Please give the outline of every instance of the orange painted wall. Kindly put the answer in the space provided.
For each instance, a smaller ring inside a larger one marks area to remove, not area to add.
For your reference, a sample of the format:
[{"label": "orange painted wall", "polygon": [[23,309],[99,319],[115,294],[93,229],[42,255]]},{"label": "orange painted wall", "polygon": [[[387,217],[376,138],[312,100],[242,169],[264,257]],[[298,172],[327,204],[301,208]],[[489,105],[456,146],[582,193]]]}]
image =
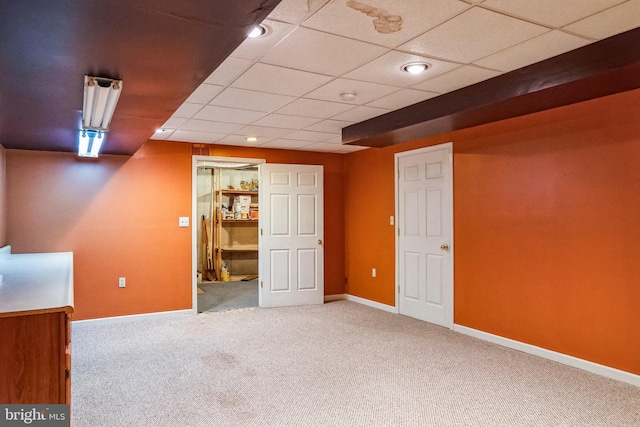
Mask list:
[{"label": "orange painted wall", "polygon": [[324,207],[325,225],[324,229],[325,283],[325,295],[345,294],[345,227],[343,207],[345,195],[344,190],[345,170],[344,155],[337,154],[302,151],[267,149],[214,145],[194,145],[194,154],[214,156],[264,159],[269,163],[322,165],[324,176]]},{"label": "orange painted wall", "polygon": [[[75,320],[191,308],[191,230],[177,227],[177,217],[191,215],[191,150],[188,144],[148,142],[133,157],[102,155],[98,161],[82,161],[75,154],[7,150],[8,241],[14,253],[62,251],[74,251]],[[127,288],[117,288],[118,277],[127,277]]]},{"label": "orange painted wall", "polygon": [[[7,150],[7,210],[8,226],[7,240],[15,253],[60,251],[74,251],[75,307],[74,320],[186,309],[190,309],[192,304],[191,273],[191,229],[179,228],[177,222],[179,216],[191,216],[191,157],[195,150],[191,144],[169,142],[149,141],[133,157],[103,155],[96,161],[79,160],[76,154]],[[242,150],[207,146],[207,155],[225,156],[263,158],[270,162],[323,164],[325,173],[325,270],[325,294],[344,293],[344,221],[339,209],[343,201],[344,162],[341,155],[275,150]],[[127,277],[127,287],[123,289],[117,287],[118,277]]]},{"label": "orange painted wall", "polygon": [[[349,293],[394,306],[394,231],[382,226],[394,208],[393,157],[395,152],[450,141],[454,144],[454,237],[455,323],[634,373],[640,375],[640,311],[637,304],[640,299],[640,195],[640,89],[604,98],[384,149],[353,153],[347,156],[347,212],[355,212],[364,200],[379,200],[366,217],[347,215],[347,268]],[[383,278],[370,279],[370,265],[390,273]],[[378,230],[375,249],[371,247],[372,238],[365,230]],[[369,178],[380,185],[364,186]]]}]

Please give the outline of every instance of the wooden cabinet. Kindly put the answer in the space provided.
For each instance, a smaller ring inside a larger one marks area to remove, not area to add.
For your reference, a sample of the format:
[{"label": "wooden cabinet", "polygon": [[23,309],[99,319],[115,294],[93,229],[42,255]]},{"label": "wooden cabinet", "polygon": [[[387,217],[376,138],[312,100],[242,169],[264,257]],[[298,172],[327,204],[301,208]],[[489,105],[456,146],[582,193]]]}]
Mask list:
[{"label": "wooden cabinet", "polygon": [[73,309],[73,262],[71,253],[25,254],[12,254],[0,249],[0,274],[2,278],[0,285],[0,373],[0,402],[7,404],[70,404],[71,396],[70,370],[71,366],[70,337],[70,320]]}]

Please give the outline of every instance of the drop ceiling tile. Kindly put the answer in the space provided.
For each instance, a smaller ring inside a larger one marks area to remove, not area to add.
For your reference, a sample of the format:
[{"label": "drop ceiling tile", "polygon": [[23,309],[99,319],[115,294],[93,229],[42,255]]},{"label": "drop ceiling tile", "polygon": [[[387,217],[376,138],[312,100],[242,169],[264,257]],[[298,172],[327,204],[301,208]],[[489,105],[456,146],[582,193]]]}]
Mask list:
[{"label": "drop ceiling tile", "polygon": [[219,65],[217,69],[206,79],[204,83],[225,86],[229,84],[250,67],[253,62],[250,60],[232,57],[228,57],[223,63]]},{"label": "drop ceiling tile", "polygon": [[332,76],[339,76],[381,55],[387,50],[383,47],[309,29],[299,27],[280,43],[264,55],[260,62]]},{"label": "drop ceiling tile", "polygon": [[266,112],[271,112],[291,102],[297,98],[294,97],[253,91],[231,87],[226,89],[210,102],[210,105],[214,105],[235,108]]},{"label": "drop ceiling tile", "polygon": [[601,11],[617,4],[622,3],[627,0],[540,0],[533,1],[529,0],[486,0],[483,5],[506,13],[511,15],[554,27],[560,27],[579,20]]},{"label": "drop ceiling tile", "polygon": [[221,139],[227,135],[221,134],[181,130],[176,130],[171,137],[170,140],[201,143],[214,143]]},{"label": "drop ceiling tile", "polygon": [[342,145],[342,138],[341,134],[333,134],[335,135],[331,138],[330,138],[323,142]]},{"label": "drop ceiling tile", "polygon": [[296,129],[278,128],[261,126],[249,125],[239,130],[234,132],[234,134],[246,137],[249,136],[255,136],[261,138],[270,138],[270,139],[283,137],[297,130]]},{"label": "drop ceiling tile", "polygon": [[327,120],[322,121],[312,125],[305,128],[307,130],[340,134],[343,128],[355,123],[351,121]]},{"label": "drop ceiling tile", "polygon": [[274,138],[260,138],[256,141],[247,141],[246,136],[236,135],[229,135],[217,142],[217,143],[227,145],[249,146],[252,147],[258,146],[270,141]]},{"label": "drop ceiling tile", "polygon": [[174,129],[165,129],[163,128],[158,131],[154,132],[154,133],[150,138],[150,139],[157,140],[168,140],[172,139],[170,138],[174,131]]},{"label": "drop ceiling tile", "polygon": [[631,0],[627,2],[564,27],[566,30],[593,38],[598,39],[602,39],[636,28],[640,25],[640,0]]},{"label": "drop ceiling tile", "polygon": [[553,30],[517,45],[476,61],[473,63],[485,67],[506,72],[511,71],[578,48],[589,43],[589,40],[571,35],[561,31]]},{"label": "drop ceiling tile", "polygon": [[261,148],[287,149],[299,150],[306,146],[313,144],[307,141],[300,141],[284,139],[276,139],[260,145]]},{"label": "drop ceiling tile", "polygon": [[295,96],[301,96],[317,88],[330,81],[332,78],[327,76],[260,63],[256,63],[232,84],[232,87],[284,95]]},{"label": "drop ceiling tile", "polygon": [[185,102],[176,110],[172,116],[172,118],[190,118],[194,116],[199,110],[203,108],[203,104],[198,104]]},{"label": "drop ceiling tile", "polygon": [[333,151],[335,153],[345,154],[364,150],[371,148],[369,147],[342,144]]},{"label": "drop ceiling tile", "polygon": [[[382,56],[344,75],[343,77],[355,80],[361,80],[370,82],[403,87],[408,87],[428,78],[444,73],[460,66],[460,64],[433,59],[418,55],[396,51],[390,51]],[[414,62],[424,62],[429,64],[429,69],[420,74],[416,75],[401,70],[403,66]]]},{"label": "drop ceiling tile", "polygon": [[445,93],[453,91],[462,87],[471,85],[496,76],[502,73],[472,66],[464,66],[442,75],[436,77],[418,84],[413,87],[416,89],[441,93]]},{"label": "drop ceiling tile", "polygon": [[372,107],[364,106],[359,106],[355,108],[332,118],[336,120],[349,121],[355,123],[363,121],[386,113],[391,110]]},{"label": "drop ceiling tile", "polygon": [[[307,94],[305,97],[335,102],[342,102],[357,105],[365,104],[399,90],[397,87],[342,78],[338,78],[319,88]],[[340,93],[356,93],[356,98],[352,101],[344,101],[340,99]]]},{"label": "drop ceiling tile", "polygon": [[327,152],[331,153],[336,152],[341,148],[341,144],[337,144],[322,142],[317,142],[319,143],[313,143],[300,149],[304,151]]},{"label": "drop ceiling tile", "polygon": [[430,0],[428,6],[421,0],[390,1],[386,0],[336,0],[330,2],[302,24],[306,27],[313,28],[355,39],[390,47],[395,47],[442,23],[460,13],[470,5],[457,0]]},{"label": "drop ceiling tile", "polygon": [[510,17],[478,7],[475,7],[401,46],[405,50],[456,62],[469,63],[517,44],[548,31],[547,28]]},{"label": "drop ceiling tile", "polygon": [[367,106],[378,107],[393,110],[399,109],[411,105],[434,97],[440,95],[437,93],[428,92],[411,89],[402,89],[402,90],[378,99],[372,102],[367,104]]},{"label": "drop ceiling tile", "polygon": [[191,103],[202,104],[207,104],[217,95],[225,88],[222,86],[207,84],[202,84],[198,86],[186,100],[185,102]]},{"label": "drop ceiling tile", "polygon": [[268,19],[266,19],[261,23],[266,26],[268,31],[264,36],[255,38],[246,38],[234,51],[231,55],[232,57],[253,60],[258,58],[278,43],[296,28],[294,25],[282,22],[275,21]]},{"label": "drop ceiling tile", "polygon": [[308,0],[304,1],[296,0],[282,0],[273,11],[269,13],[269,18],[294,24],[300,24],[303,22],[325,4],[330,0]]},{"label": "drop ceiling tile", "polygon": [[198,113],[194,115],[194,119],[217,121],[221,121],[240,124],[249,124],[263,117],[265,113],[253,111],[208,105],[202,108]]},{"label": "drop ceiling tile", "polygon": [[286,114],[319,118],[328,118],[353,108],[353,105],[342,103],[303,98],[299,98],[285,106],[276,112],[282,114]]},{"label": "drop ceiling tile", "polygon": [[311,118],[299,116],[276,114],[270,114],[252,124],[259,126],[280,128],[291,129],[297,130],[302,129],[315,123],[321,120],[315,118]]},{"label": "drop ceiling tile", "polygon": [[181,125],[187,121],[187,118],[174,117],[170,117],[163,125],[162,128],[171,129],[178,129]]},{"label": "drop ceiling tile", "polygon": [[244,125],[240,124],[219,122],[213,121],[192,119],[187,121],[179,127],[179,130],[183,130],[204,132],[224,134],[228,134],[241,129]]},{"label": "drop ceiling tile", "polygon": [[300,130],[286,136],[286,139],[291,139],[303,141],[317,142],[321,142],[326,141],[333,137],[334,134],[322,132],[317,132],[305,130]]}]

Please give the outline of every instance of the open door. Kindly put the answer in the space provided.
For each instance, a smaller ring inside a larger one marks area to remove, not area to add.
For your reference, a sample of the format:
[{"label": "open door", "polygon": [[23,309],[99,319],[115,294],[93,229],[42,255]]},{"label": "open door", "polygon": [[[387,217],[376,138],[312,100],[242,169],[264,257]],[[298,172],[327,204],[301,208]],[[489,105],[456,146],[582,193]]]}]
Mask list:
[{"label": "open door", "polygon": [[260,271],[259,306],[267,307],[320,304],[324,303],[324,264],[323,241],[324,237],[323,198],[323,166],[304,165],[263,164],[261,168],[260,203],[260,256],[259,267]]}]

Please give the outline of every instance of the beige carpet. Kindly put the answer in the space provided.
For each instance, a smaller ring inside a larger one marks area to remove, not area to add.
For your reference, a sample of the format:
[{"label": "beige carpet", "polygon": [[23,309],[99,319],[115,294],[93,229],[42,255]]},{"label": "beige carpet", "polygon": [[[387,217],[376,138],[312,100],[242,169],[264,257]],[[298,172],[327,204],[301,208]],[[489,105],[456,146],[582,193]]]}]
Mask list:
[{"label": "beige carpet", "polygon": [[416,320],[345,301],[340,301],[318,306],[271,309],[248,309],[204,314],[176,319],[142,320],[122,324],[73,326],[72,347],[72,425],[76,427],[121,426],[512,426],[640,426],[640,388],[492,344]]}]

